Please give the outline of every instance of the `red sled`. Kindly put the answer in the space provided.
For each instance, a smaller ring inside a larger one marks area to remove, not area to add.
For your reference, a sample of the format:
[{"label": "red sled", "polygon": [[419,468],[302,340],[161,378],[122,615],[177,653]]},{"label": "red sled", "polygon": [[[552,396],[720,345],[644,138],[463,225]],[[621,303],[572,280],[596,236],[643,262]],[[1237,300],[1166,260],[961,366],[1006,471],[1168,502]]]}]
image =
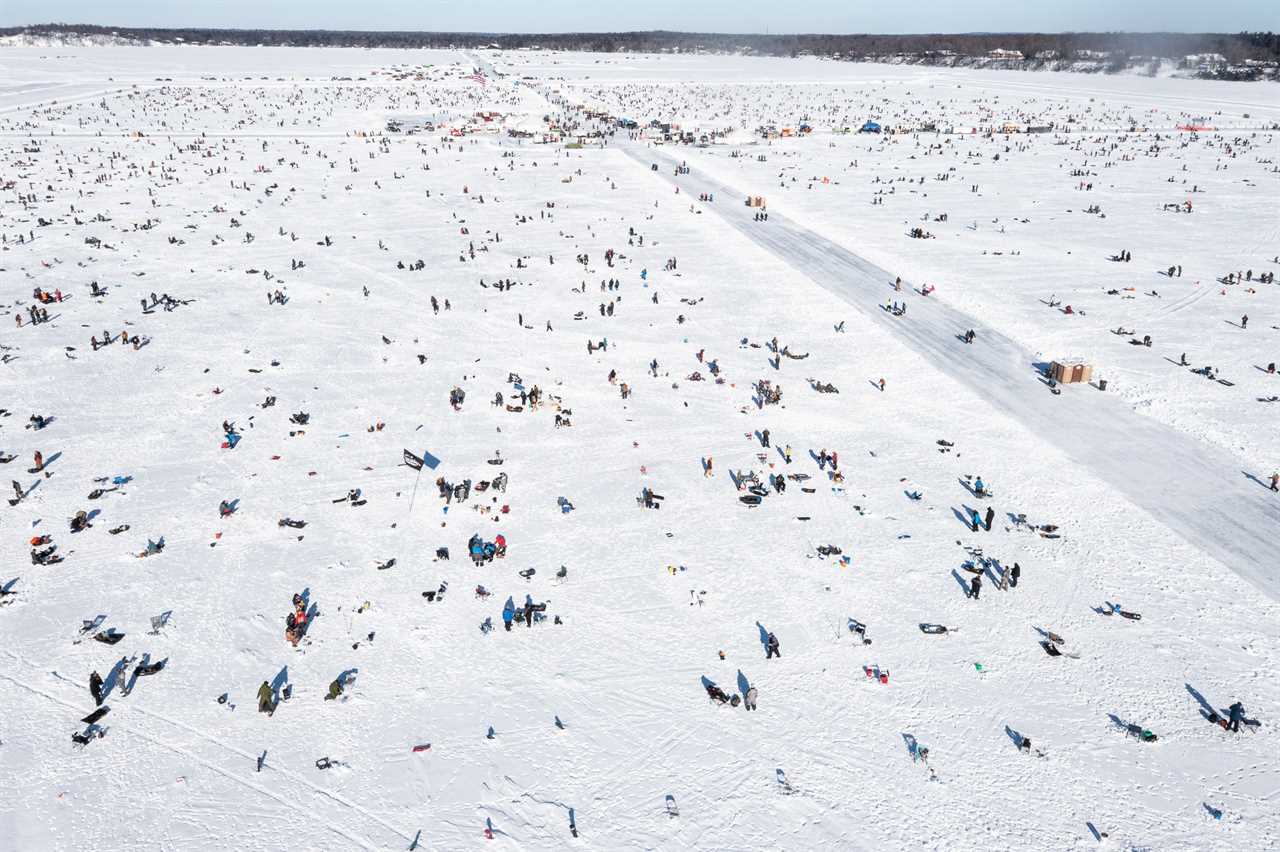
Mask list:
[{"label": "red sled", "polygon": [[412,752],[417,753],[426,751],[430,749],[432,745],[428,744],[416,745],[412,747]]}]

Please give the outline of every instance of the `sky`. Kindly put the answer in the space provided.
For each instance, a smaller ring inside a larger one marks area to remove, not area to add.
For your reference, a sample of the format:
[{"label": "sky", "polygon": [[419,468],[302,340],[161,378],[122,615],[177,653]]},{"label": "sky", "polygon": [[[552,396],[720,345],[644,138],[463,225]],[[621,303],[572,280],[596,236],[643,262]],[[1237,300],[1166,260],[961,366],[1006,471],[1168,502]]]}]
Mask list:
[{"label": "sky", "polygon": [[516,32],[615,31],[660,29],[703,32],[862,33],[1134,31],[1226,32],[1280,30],[1280,0],[951,0],[918,0],[892,4],[879,0],[809,0],[800,3],[769,0],[455,0],[210,0],[200,3],[165,0],[0,0],[0,27],[57,22],[119,26]]}]

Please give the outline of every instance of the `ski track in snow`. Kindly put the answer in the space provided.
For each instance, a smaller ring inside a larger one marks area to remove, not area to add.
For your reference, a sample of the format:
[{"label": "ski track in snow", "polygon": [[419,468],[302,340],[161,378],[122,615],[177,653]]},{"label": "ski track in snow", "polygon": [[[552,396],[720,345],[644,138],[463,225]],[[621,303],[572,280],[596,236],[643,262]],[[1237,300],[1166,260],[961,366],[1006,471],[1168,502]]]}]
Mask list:
[{"label": "ski track in snow", "polygon": [[[316,809],[272,789],[270,779],[265,785],[248,780],[243,773],[217,764],[193,752],[157,735],[154,731],[136,724],[118,721],[120,712],[109,717],[108,727],[118,727],[144,740],[161,746],[185,757],[230,780],[290,808],[298,814],[314,814]],[[137,707],[131,707],[124,711],[126,717],[135,713],[147,720],[161,721],[190,733],[235,755],[242,767],[254,764],[257,757],[232,746],[222,740],[160,714]],[[283,774],[290,782],[336,802],[379,824],[407,841],[411,839],[375,815],[356,805],[315,785],[294,773],[277,769],[270,760],[263,767],[270,774]],[[77,710],[75,703],[1,672],[0,678],[67,709]],[[382,844],[372,844],[364,837],[349,833],[349,827],[326,822],[326,827],[335,834],[354,844],[367,849],[379,848]],[[26,662],[9,652],[9,658],[19,662]]]}]

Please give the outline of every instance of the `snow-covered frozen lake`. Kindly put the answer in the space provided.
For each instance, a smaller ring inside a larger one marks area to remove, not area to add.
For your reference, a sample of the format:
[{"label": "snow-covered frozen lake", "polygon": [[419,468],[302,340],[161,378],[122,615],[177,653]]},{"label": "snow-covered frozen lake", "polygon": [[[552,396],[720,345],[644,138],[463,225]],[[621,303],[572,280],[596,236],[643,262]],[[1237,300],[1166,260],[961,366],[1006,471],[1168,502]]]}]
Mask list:
[{"label": "snow-covered frozen lake", "polygon": [[[300,49],[0,47],[0,456],[14,502],[0,507],[0,708],[0,849],[239,849],[254,843],[320,849],[1267,849],[1279,845],[1280,569],[1274,559],[1280,342],[1278,100],[1269,84],[936,69],[737,57]],[[1094,383],[1049,388],[1037,365],[1074,357],[1092,364]],[[597,113],[670,123],[707,145],[679,145],[655,129],[613,132]],[[1229,732],[1205,719],[1239,701],[1251,723]],[[284,634],[295,594],[310,618],[295,647]],[[505,544],[505,556],[473,564],[471,538]],[[756,689],[758,711],[709,699],[709,683],[736,699]],[[546,606],[504,630],[505,602]],[[95,670],[109,711],[89,724]],[[440,459],[419,476],[404,450]],[[867,119],[899,133],[857,134]],[[265,680],[275,713],[257,712]]]}]

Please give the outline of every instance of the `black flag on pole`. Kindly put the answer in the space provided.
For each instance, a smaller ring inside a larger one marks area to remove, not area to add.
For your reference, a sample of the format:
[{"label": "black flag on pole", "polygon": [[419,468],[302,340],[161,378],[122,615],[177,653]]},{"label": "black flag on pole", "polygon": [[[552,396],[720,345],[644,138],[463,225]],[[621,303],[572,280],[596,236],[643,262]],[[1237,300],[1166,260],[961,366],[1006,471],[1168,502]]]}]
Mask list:
[{"label": "black flag on pole", "polygon": [[403,463],[413,469],[420,471],[424,465],[424,459],[414,454],[406,448],[403,452]]}]

